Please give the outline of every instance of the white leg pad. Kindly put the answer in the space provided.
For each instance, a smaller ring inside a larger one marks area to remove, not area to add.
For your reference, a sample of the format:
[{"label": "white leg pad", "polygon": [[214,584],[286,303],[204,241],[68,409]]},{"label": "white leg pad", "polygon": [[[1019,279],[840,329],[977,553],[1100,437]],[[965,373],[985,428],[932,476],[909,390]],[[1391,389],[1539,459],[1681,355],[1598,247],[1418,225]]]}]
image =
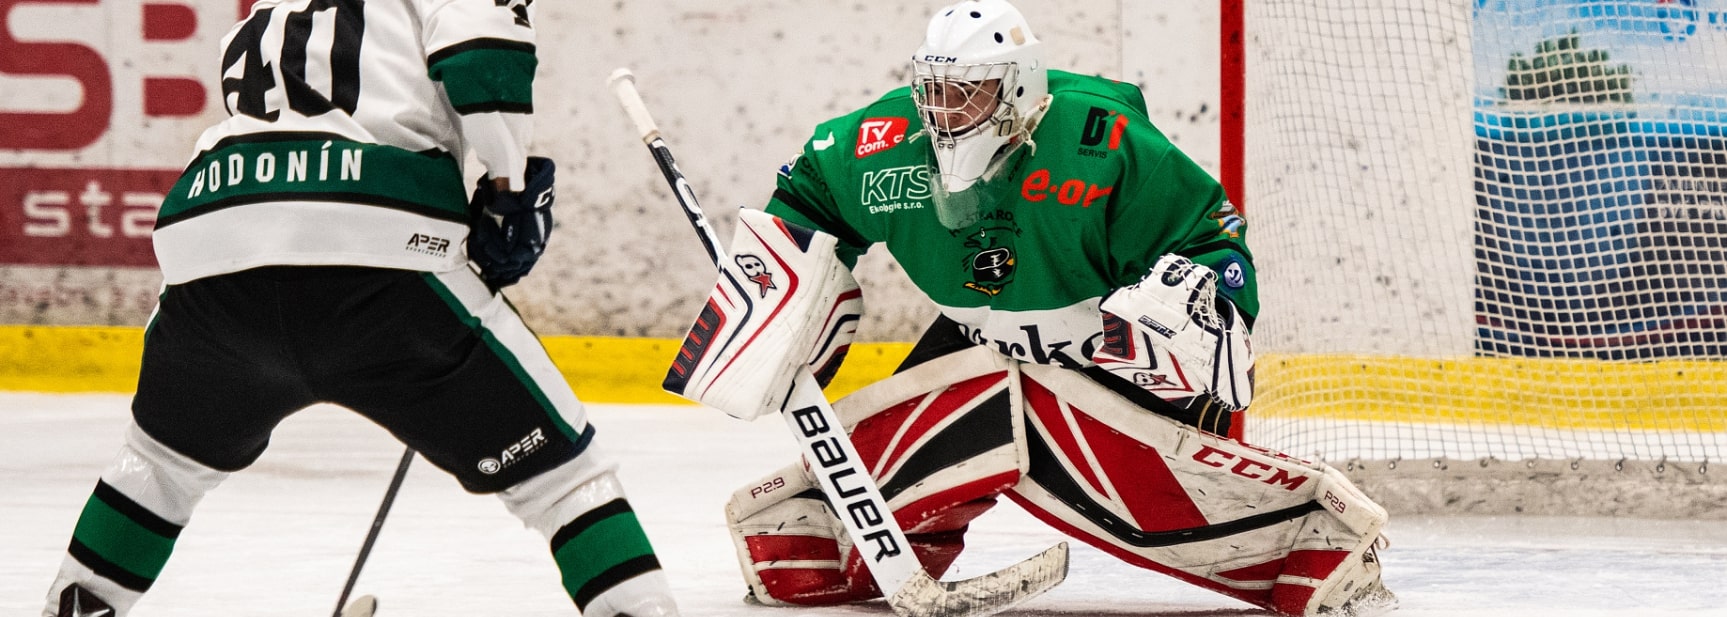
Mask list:
[{"label": "white leg pad", "polygon": [[1345,600],[1377,576],[1377,561],[1367,562],[1388,514],[1335,469],[1201,432],[1142,409],[1079,374],[1051,367],[1021,366],[1028,433],[1032,433],[1032,468],[1010,494],[1037,517],[1126,561],[1289,615],[1311,615]]}]

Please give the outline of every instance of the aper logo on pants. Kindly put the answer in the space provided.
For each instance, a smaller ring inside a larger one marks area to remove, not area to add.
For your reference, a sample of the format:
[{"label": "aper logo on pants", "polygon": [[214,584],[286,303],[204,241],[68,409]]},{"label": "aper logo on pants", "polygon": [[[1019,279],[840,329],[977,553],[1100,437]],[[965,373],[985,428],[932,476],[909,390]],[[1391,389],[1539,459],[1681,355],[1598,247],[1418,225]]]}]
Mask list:
[{"label": "aper logo on pants", "polygon": [[545,445],[546,441],[541,428],[536,428],[528,434],[502,451],[498,458],[484,458],[478,464],[478,468],[483,474],[492,475],[519,462]]}]

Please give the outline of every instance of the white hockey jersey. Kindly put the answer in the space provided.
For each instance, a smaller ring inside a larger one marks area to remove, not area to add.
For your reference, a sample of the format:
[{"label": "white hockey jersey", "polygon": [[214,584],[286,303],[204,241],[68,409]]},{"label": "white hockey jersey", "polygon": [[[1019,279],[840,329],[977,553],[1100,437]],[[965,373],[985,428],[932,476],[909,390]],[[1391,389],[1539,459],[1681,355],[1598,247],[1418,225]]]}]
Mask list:
[{"label": "white hockey jersey", "polygon": [[462,162],[469,147],[492,177],[507,177],[520,189],[532,110],[532,83],[537,60],[527,0],[263,0],[224,37],[220,84],[230,117],[201,134],[193,160],[163,202],[154,234],[155,253],[168,284],[265,265],[356,265],[445,272],[463,266],[469,217]]}]

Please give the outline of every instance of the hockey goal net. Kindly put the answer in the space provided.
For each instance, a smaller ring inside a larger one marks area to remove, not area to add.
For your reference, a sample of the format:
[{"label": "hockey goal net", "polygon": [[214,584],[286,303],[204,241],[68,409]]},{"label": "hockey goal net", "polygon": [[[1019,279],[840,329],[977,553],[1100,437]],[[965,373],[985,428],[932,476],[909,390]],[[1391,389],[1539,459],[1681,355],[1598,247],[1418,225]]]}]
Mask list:
[{"label": "hockey goal net", "polygon": [[[1727,513],[1727,244],[1727,0],[1410,0],[1380,3],[1339,0],[1225,1],[1225,114],[1240,111],[1239,171],[1233,171],[1227,120],[1224,175],[1252,222],[1264,312],[1255,328],[1259,387],[1245,434],[1247,441],[1344,467],[1393,509],[1727,517]],[[1230,4],[1240,7],[1242,87],[1230,101]]]}]

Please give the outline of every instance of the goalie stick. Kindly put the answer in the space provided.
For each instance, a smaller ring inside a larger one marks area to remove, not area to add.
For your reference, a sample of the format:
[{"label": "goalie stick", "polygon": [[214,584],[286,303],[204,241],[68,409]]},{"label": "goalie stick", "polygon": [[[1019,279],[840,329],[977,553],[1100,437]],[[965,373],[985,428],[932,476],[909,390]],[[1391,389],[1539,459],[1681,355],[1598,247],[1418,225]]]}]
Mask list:
[{"label": "goalie stick", "polygon": [[[1067,576],[1067,543],[1060,543],[1026,560],[990,574],[953,582],[936,581],[923,569],[899,525],[813,375],[800,369],[780,414],[785,418],[822,490],[853,542],[854,550],[865,551],[868,569],[895,614],[904,617],[976,617],[995,614],[1039,595],[1060,583]],[[722,246],[635,87],[633,73],[620,67],[607,80],[673,191],[712,261],[718,266],[724,256]],[[874,517],[842,515],[868,511],[886,514]],[[840,452],[840,456],[818,456],[818,448]],[[863,482],[841,486],[843,478],[864,478]]]}]

